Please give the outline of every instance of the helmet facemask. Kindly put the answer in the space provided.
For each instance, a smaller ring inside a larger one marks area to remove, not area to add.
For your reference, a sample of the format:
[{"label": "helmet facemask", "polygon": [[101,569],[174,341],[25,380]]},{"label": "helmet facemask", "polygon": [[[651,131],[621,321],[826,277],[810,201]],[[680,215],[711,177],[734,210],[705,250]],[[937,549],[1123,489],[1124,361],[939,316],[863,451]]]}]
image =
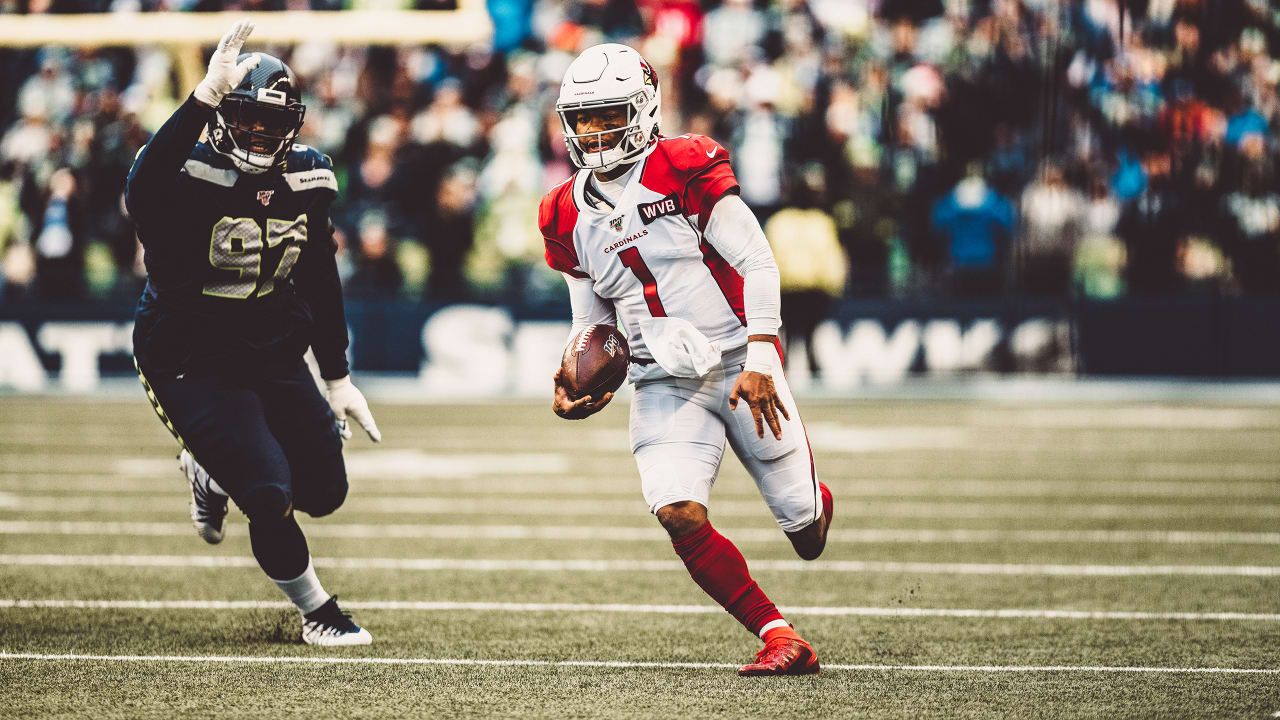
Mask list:
[{"label": "helmet facemask", "polygon": [[306,107],[296,100],[290,101],[285,92],[259,87],[254,96],[233,92],[222,101],[210,122],[209,139],[215,150],[228,157],[241,173],[263,174],[283,160],[302,126]]},{"label": "helmet facemask", "polygon": [[[565,143],[573,161],[578,167],[604,172],[639,159],[647,152],[650,139],[644,128],[644,121],[649,114],[655,116],[650,120],[655,120],[658,109],[656,99],[656,89],[642,88],[625,98],[569,103],[557,103],[556,110],[561,120]],[[627,122],[623,126],[590,133],[577,133],[576,122],[577,113],[607,109],[605,108],[623,108]],[[592,151],[593,144],[615,133],[620,133],[620,139],[610,147]]]}]

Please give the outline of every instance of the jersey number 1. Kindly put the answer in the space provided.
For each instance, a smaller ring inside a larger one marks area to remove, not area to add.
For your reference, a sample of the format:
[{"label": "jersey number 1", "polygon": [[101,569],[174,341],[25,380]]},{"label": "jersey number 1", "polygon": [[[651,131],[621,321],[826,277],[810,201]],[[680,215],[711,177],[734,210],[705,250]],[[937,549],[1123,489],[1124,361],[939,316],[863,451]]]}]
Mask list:
[{"label": "jersey number 1", "polygon": [[631,270],[643,286],[643,295],[652,316],[657,317],[666,317],[666,313],[658,294],[655,277],[645,263],[636,247],[628,247],[617,254],[623,265]]},{"label": "jersey number 1", "polygon": [[[307,241],[307,218],[304,212],[294,220],[266,219],[266,247],[273,248],[286,240],[294,240],[285,250],[273,276],[269,278],[258,288],[263,248],[263,230],[253,218],[234,218],[224,217],[215,224],[212,231],[209,253],[210,264],[217,269],[238,272],[235,279],[209,281],[203,285],[203,294],[212,296],[236,299],[245,299],[253,295],[256,287],[258,298],[273,292],[277,282],[286,281],[301,252],[299,243]],[[239,240],[238,248],[234,241]]]}]

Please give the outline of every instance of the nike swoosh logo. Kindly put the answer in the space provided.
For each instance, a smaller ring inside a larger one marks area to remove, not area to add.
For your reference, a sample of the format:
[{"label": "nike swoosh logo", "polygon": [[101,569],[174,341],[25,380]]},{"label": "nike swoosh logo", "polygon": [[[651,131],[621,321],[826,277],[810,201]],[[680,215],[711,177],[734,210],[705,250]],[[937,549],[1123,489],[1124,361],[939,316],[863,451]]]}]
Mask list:
[{"label": "nike swoosh logo", "polygon": [[718,148],[714,148],[711,150],[706,152],[706,154],[709,159],[714,157],[717,153],[718,152]]}]

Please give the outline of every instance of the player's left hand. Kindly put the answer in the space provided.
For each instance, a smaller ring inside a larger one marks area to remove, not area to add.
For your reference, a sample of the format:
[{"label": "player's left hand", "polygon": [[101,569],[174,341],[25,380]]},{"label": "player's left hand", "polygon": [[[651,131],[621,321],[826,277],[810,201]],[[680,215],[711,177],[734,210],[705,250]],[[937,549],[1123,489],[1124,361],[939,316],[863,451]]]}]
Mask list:
[{"label": "player's left hand", "polygon": [[328,401],[337,421],[344,440],[352,439],[352,432],[347,421],[348,416],[356,421],[366,432],[373,442],[381,442],[381,436],[364,395],[352,384],[349,375],[336,380],[326,380]]},{"label": "player's left hand", "polygon": [[775,439],[782,440],[782,435],[779,414],[786,420],[790,420],[788,411],[781,402],[771,376],[762,373],[745,370],[739,374],[729,398],[730,410],[736,410],[739,399],[746,401],[755,421],[758,437],[764,438],[764,425],[768,425]]}]

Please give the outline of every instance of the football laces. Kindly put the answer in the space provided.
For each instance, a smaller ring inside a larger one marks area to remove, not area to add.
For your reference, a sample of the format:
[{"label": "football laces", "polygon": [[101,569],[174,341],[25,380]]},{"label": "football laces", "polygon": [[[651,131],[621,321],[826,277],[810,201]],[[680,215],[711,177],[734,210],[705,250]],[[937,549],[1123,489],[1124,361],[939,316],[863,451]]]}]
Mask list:
[{"label": "football laces", "polygon": [[593,325],[588,327],[580,333],[574,347],[574,353],[579,354],[585,351],[591,337],[594,332],[595,326]]}]

